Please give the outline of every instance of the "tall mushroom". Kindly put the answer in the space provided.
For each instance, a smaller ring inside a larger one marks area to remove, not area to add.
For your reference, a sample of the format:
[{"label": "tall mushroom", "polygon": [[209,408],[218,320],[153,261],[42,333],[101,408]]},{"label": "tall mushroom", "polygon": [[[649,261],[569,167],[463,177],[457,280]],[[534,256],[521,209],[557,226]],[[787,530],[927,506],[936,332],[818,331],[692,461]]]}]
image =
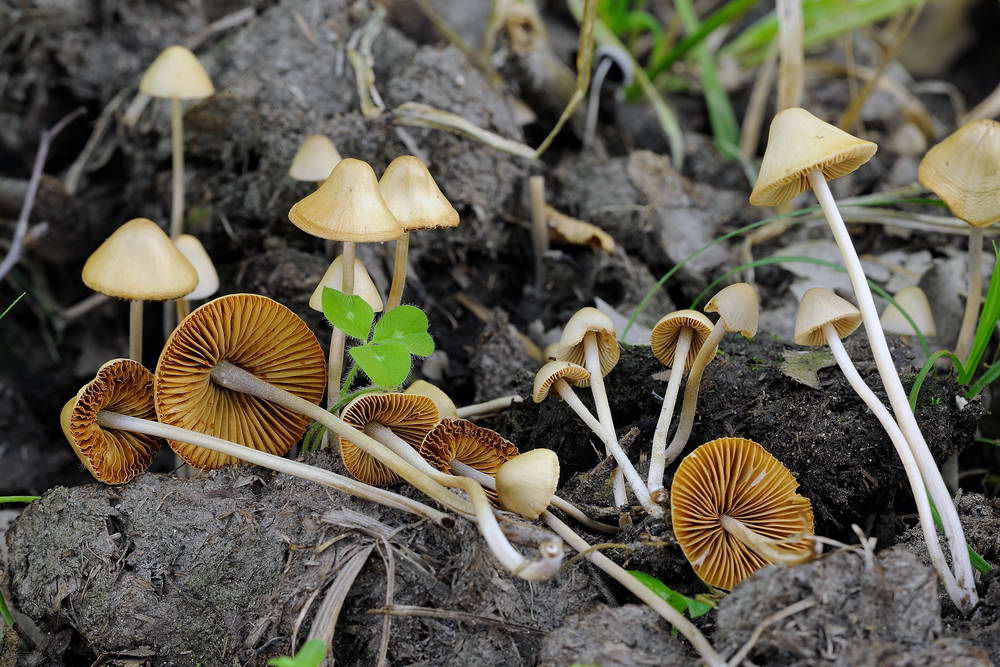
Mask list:
[{"label": "tall mushroom", "polygon": [[387,302],[387,310],[400,305],[405,286],[410,232],[421,229],[436,229],[457,227],[460,221],[458,213],[443,194],[424,163],[415,156],[405,155],[396,158],[389,164],[379,181],[379,188],[389,208],[404,229],[403,234],[396,240],[393,275]]},{"label": "tall mushroom", "polygon": [[328,137],[318,134],[305,135],[290,165],[288,174],[290,178],[298,181],[313,182],[321,182],[325,181],[342,158],[332,141]]},{"label": "tall mushroom", "polygon": [[[375,313],[383,311],[383,303],[380,293],[360,259],[355,259],[354,283],[353,292],[364,299]],[[324,288],[329,287],[337,290],[343,283],[343,256],[338,256],[331,263],[311,295],[308,304],[311,309],[320,313],[324,312],[322,300]]]},{"label": "tall mushroom", "polygon": [[[930,337],[937,336],[936,324],[930,304],[925,292],[919,286],[909,286],[902,289],[893,296],[895,304],[889,304],[883,312],[880,318],[880,324],[884,332],[907,337],[915,335],[914,324],[923,335]],[[913,325],[905,317],[896,304],[900,306],[913,321]]]},{"label": "tall mushroom", "polygon": [[966,593],[962,609],[970,609],[978,601],[972,569],[961,524],[953,501],[917,423],[892,359],[864,271],[827,181],[850,173],[868,161],[878,149],[875,144],[852,136],[822,121],[801,108],[788,108],[776,115],[771,124],[767,145],[757,182],[750,197],[750,203],[759,206],[777,206],[811,187],[823,211],[840,251],[859,307],[870,346],[894,415],[913,453],[932,499],[941,514],[959,587]]},{"label": "tall mushroom", "polygon": [[174,239],[174,243],[177,248],[188,260],[196,270],[198,277],[198,283],[194,290],[182,298],[177,300],[177,321],[186,317],[189,311],[189,300],[202,300],[214,295],[219,289],[220,281],[213,262],[202,244],[195,236],[188,234],[183,234]]},{"label": "tall mushroom", "polygon": [[156,223],[144,218],[137,218],[124,223],[95,250],[86,261],[82,273],[82,281],[96,292],[130,301],[129,357],[141,363],[142,357],[143,302],[177,299],[192,292],[198,284],[198,272],[160,228]]}]

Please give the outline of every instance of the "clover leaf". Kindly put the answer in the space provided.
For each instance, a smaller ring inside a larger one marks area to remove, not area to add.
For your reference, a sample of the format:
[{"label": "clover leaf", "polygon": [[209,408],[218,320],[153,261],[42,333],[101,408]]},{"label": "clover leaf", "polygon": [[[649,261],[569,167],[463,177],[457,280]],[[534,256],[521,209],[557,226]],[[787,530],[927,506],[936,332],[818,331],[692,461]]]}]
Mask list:
[{"label": "clover leaf", "polygon": [[419,308],[407,305],[403,305],[392,309],[383,314],[375,326],[372,342],[385,343],[391,342],[403,345],[410,354],[422,357],[428,356],[434,352],[435,347],[433,339],[428,332],[429,323],[426,314]]},{"label": "clover leaf", "polygon": [[272,667],[318,667],[322,663],[326,656],[326,647],[323,641],[319,639],[314,639],[305,642],[300,650],[294,657],[282,656],[270,659],[267,664]]},{"label": "clover leaf", "polygon": [[349,295],[332,288],[324,287],[322,297],[323,312],[329,322],[350,336],[364,341],[368,340],[374,318],[374,313],[371,307],[362,297],[355,295]]},{"label": "clover leaf", "polygon": [[377,343],[374,342],[350,348],[350,355],[365,374],[377,385],[383,387],[398,387],[410,374],[411,362],[410,352],[403,344],[396,342]]}]

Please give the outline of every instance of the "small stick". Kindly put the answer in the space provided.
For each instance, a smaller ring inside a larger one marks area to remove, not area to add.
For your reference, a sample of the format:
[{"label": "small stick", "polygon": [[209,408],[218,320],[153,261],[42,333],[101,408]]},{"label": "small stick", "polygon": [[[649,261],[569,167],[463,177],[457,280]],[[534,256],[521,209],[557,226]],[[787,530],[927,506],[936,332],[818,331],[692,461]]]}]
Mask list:
[{"label": "small stick", "polygon": [[64,324],[68,323],[95,308],[111,300],[112,299],[106,295],[96,292],[73,305],[61,310],[58,315],[59,320]]},{"label": "small stick", "polygon": [[460,418],[469,419],[495,414],[523,401],[522,397],[518,395],[509,395],[487,401],[457,408],[457,413]]},{"label": "small stick", "polygon": [[545,278],[545,254],[548,249],[548,232],[545,207],[545,188],[544,177],[539,175],[529,177],[529,186],[531,207],[532,229],[532,239],[535,263],[534,287],[537,294],[541,294],[544,288]]}]

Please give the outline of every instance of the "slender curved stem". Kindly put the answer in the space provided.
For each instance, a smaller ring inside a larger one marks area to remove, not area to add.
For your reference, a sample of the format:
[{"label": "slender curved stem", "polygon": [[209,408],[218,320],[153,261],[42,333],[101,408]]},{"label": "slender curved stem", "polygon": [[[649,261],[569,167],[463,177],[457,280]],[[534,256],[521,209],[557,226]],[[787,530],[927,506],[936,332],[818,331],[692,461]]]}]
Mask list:
[{"label": "slender curved stem", "polygon": [[956,355],[964,362],[968,357],[975,331],[982,299],[982,261],[983,229],[978,227],[972,227],[969,234],[968,257],[968,291],[966,305],[956,346]]},{"label": "slender curved stem", "polygon": [[178,98],[172,98],[171,103],[171,138],[172,160],[172,199],[170,233],[171,238],[175,239],[183,233],[185,200],[183,118],[182,101]]},{"label": "slender curved stem", "polygon": [[143,342],[143,306],[144,302],[140,300],[130,300],[129,335],[129,358],[142,364]]},{"label": "slender curved stem", "polygon": [[[328,366],[327,403],[328,407],[336,405],[340,393],[346,338],[345,333],[335,326],[331,335]],[[342,250],[342,273],[341,292],[348,295],[353,294],[354,286],[355,242],[344,242]]]},{"label": "slender curved stem", "polygon": [[524,400],[518,395],[508,395],[480,403],[470,405],[457,408],[457,413],[460,418],[467,419],[473,419],[477,417],[493,414],[506,409],[517,403],[521,403]]},{"label": "slender curved stem", "polygon": [[673,363],[657,424],[653,435],[650,463],[647,480],[647,485],[651,495],[663,488],[663,480],[666,464],[666,442],[681,381],[694,330],[690,327],[682,327],[676,345]]},{"label": "slender curved stem", "polygon": [[400,305],[405,286],[408,260],[409,236],[409,232],[404,232],[395,242],[393,272],[390,289],[387,299],[385,309],[387,311]]},{"label": "slender curved stem", "polygon": [[722,515],[719,520],[723,528],[759,556],[772,564],[778,564],[788,566],[800,565],[815,558],[817,554],[812,547],[799,554],[781,551],[777,546],[780,542],[760,535],[749,528],[742,522],[730,516]]},{"label": "slender curved stem", "polygon": [[[585,365],[590,375],[590,386],[599,420],[604,429],[609,433],[617,446],[617,435],[604,383],[597,340],[595,332],[587,332],[584,339],[585,357]],[[612,485],[613,495],[616,506],[621,507],[627,503],[623,473],[619,464],[619,468],[615,470]],[[611,450],[606,444],[606,454],[612,454]]]}]

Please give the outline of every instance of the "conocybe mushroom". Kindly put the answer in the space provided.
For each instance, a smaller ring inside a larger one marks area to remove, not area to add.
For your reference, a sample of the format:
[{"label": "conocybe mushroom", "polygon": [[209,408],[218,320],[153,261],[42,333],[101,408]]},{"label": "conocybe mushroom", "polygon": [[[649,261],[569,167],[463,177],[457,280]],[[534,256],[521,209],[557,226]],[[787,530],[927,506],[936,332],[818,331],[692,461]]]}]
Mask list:
[{"label": "conocybe mushroom", "polygon": [[529,519],[536,519],[545,511],[554,498],[559,478],[559,459],[553,451],[543,448],[529,451],[508,460],[501,466],[495,476],[496,491],[503,505],[509,510]]},{"label": "conocybe mushroom", "polygon": [[178,249],[188,260],[196,270],[198,277],[198,283],[194,290],[182,298],[177,300],[177,317],[178,321],[186,317],[189,311],[189,301],[205,299],[214,295],[219,289],[220,281],[213,262],[202,244],[195,236],[188,234],[183,234],[174,239],[174,243]]},{"label": "conocybe mushroom", "polygon": [[875,415],[889,436],[903,467],[914,498],[929,555],[951,599],[958,605],[964,596],[946,562],[938,539],[923,479],[914,457],[901,430],[889,412],[861,377],[841,341],[861,326],[862,318],[860,311],[848,302],[829,291],[819,288],[811,288],[804,293],[797,314],[794,339],[797,344],[807,346],[828,345],[849,384]]},{"label": "conocybe mushroom", "polygon": [[416,380],[410,384],[404,393],[424,396],[432,400],[442,418],[458,418],[458,408],[449,396],[441,389],[435,385],[424,380]]},{"label": "conocybe mushroom", "polygon": [[671,370],[652,442],[650,465],[647,478],[647,486],[651,494],[663,489],[663,480],[666,464],[666,442],[683,373],[691,367],[713,328],[712,322],[703,314],[693,310],[681,310],[667,314],[657,322],[651,332],[651,350],[660,362]]},{"label": "conocybe mushroom", "polygon": [[983,230],[1000,220],[1000,189],[996,186],[1000,173],[1000,123],[990,119],[981,119],[964,125],[928,151],[920,162],[918,176],[920,183],[938,195],[948,206],[955,215],[970,225],[968,253],[968,295],[956,348],[957,355],[964,361],[970,349],[982,298],[982,258]]},{"label": "conocybe mushroom", "polygon": [[289,177],[295,180],[309,182],[320,182],[325,181],[342,158],[332,141],[324,135],[316,134],[305,135],[292,161],[288,173]]},{"label": "conocybe mushroom", "polygon": [[913,453],[932,498],[942,517],[960,588],[967,593],[967,609],[977,602],[974,579],[961,525],[951,497],[920,430],[893,362],[863,268],[827,182],[855,170],[873,156],[877,148],[875,144],[854,137],[822,121],[803,109],[791,108],[777,114],[771,124],[767,146],[757,183],[750,198],[751,205],[774,206],[789,200],[809,187],[813,189],[837,243],[855,295],[875,362],[896,419]]},{"label": "conocybe mushroom", "polygon": [[[353,293],[363,298],[375,313],[383,311],[383,302],[380,294],[370,275],[360,260],[354,259],[354,282]],[[337,256],[331,263],[311,295],[308,304],[311,309],[320,313],[324,312],[322,300],[324,288],[340,289],[343,283],[343,256]]]},{"label": "conocybe mushroom", "polygon": [[[936,325],[928,298],[923,290],[917,286],[910,286],[902,289],[893,296],[895,301],[910,317],[921,333],[928,337],[933,337],[937,335]],[[915,335],[914,325],[909,322],[895,304],[889,304],[883,312],[880,321],[883,331],[907,337]]]},{"label": "conocybe mushroom", "polygon": [[422,229],[436,229],[457,227],[460,221],[458,213],[443,194],[424,163],[415,156],[405,155],[396,158],[389,164],[379,181],[379,188],[389,209],[405,230],[396,241],[393,275],[387,302],[389,309],[400,305],[405,286],[410,231]]},{"label": "conocybe mushroom", "polygon": [[163,301],[179,298],[192,292],[198,285],[198,274],[195,268],[156,223],[144,218],[137,218],[124,223],[93,252],[85,263],[82,273],[82,280],[90,288],[105,295],[130,300],[129,357],[140,362],[142,355],[143,301]]},{"label": "conocybe mushroom", "polygon": [[808,561],[816,555],[813,544],[803,537],[813,534],[814,526],[810,500],[795,492],[798,484],[793,475],[758,443],[742,438],[721,438],[701,445],[683,459],[674,476],[670,492],[673,531],[685,555],[699,577],[711,586],[728,590],[767,563],[793,565]]}]

